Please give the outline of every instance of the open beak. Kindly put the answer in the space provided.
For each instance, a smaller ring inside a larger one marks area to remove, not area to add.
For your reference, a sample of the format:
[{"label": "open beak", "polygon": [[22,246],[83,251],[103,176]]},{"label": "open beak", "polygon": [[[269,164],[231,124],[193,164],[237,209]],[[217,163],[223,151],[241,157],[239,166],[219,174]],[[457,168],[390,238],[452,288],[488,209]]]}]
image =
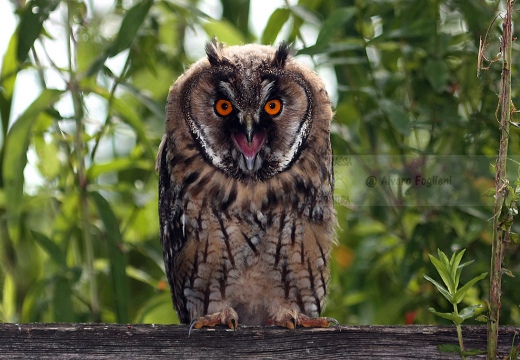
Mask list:
[{"label": "open beak", "polygon": [[255,129],[255,122],[253,116],[248,113],[244,116],[244,120],[242,124],[243,129],[232,134],[233,141],[243,156],[248,170],[253,171],[254,167],[256,156],[264,144],[266,139],[266,134],[265,130],[259,130]]}]

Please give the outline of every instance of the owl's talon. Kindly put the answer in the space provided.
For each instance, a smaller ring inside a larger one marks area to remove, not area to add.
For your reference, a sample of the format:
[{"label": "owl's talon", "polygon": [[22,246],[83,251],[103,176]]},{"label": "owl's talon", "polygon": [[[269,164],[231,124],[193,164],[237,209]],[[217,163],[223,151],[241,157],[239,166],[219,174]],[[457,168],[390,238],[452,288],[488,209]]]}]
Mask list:
[{"label": "owl's talon", "polygon": [[203,316],[193,319],[190,325],[189,334],[190,336],[192,329],[199,329],[203,327],[212,327],[218,325],[227,325],[231,329],[236,330],[238,326],[238,315],[234,309],[230,307],[228,307],[223,310],[212,314]]},{"label": "owl's talon", "polygon": [[324,317],[312,318],[304,314],[300,313],[296,314],[288,313],[284,316],[283,316],[277,320],[275,319],[270,319],[267,321],[267,325],[274,325],[287,328],[292,330],[299,326],[309,328],[307,327],[324,328],[330,327],[330,323],[334,323],[335,326],[340,326],[340,323],[336,319],[332,318]]}]

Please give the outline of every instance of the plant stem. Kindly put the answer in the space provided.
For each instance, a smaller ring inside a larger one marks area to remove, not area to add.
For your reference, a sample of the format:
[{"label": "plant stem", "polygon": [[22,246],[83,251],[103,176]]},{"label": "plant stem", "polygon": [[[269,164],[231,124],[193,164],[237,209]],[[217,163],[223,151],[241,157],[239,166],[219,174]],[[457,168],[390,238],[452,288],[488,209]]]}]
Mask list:
[{"label": "plant stem", "polygon": [[[459,345],[461,352],[461,356],[463,360],[466,360],[466,356],[463,353],[465,349],[464,348],[462,333],[461,324],[456,324],[457,335],[458,337]],[[454,310],[454,315],[458,316],[459,315],[458,312],[457,304],[453,304]]]},{"label": "plant stem", "polygon": [[502,227],[502,220],[501,215],[507,193],[503,190],[506,183],[507,185],[506,172],[506,164],[508,148],[508,140],[511,111],[511,68],[512,46],[512,6],[513,0],[507,0],[507,11],[502,25],[503,31],[501,43],[502,57],[502,64],[501,87],[499,103],[501,108],[500,129],[500,143],[496,166],[494,211],[493,222],[493,236],[491,266],[490,283],[490,305],[488,327],[488,339],[487,360],[496,359],[497,353],[499,319],[501,303],[501,282],[503,253],[503,241],[504,231]]},{"label": "plant stem", "polygon": [[83,122],[83,104],[78,81],[75,70],[75,55],[73,47],[74,42],[73,29],[72,30],[73,23],[72,6],[68,2],[67,37],[68,41],[69,77],[69,88],[72,98],[74,110],[74,116],[76,128],[75,141],[75,151],[77,164],[76,173],[77,184],[79,188],[79,214],[81,225],[81,230],[82,238],[85,250],[86,274],[90,289],[91,312],[94,321],[99,321],[99,305],[96,279],[94,269],[94,252],[90,229],[88,199],[87,188],[88,182],[86,177],[84,156],[83,135],[84,131]]}]

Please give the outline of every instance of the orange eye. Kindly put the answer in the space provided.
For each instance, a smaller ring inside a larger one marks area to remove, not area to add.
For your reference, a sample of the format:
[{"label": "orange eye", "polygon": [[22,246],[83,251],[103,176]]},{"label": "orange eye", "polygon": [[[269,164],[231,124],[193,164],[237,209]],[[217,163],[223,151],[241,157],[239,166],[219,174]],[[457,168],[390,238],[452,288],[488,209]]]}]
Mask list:
[{"label": "orange eye", "polygon": [[220,99],[216,102],[215,106],[215,110],[218,115],[222,116],[226,116],[228,115],[233,111],[233,107],[230,101],[222,99]]},{"label": "orange eye", "polygon": [[272,100],[267,101],[264,107],[265,112],[270,115],[273,116],[279,114],[282,108],[282,103],[280,100],[276,99],[272,99]]}]

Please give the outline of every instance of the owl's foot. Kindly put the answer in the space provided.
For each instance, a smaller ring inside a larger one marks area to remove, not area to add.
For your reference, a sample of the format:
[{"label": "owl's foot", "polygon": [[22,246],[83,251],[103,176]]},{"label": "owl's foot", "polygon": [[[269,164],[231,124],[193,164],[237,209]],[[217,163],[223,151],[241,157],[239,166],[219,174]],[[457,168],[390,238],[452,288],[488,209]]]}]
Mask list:
[{"label": "owl's foot", "polygon": [[192,321],[190,327],[190,333],[193,328],[198,329],[205,327],[212,327],[216,325],[226,325],[230,328],[234,330],[238,327],[238,316],[235,310],[230,307],[226,307],[221,311],[208,315],[197,318]]},{"label": "owl's foot", "polygon": [[304,327],[328,328],[331,322],[338,326],[340,325],[336,319],[332,318],[324,317],[312,318],[302,313],[293,312],[289,312],[289,311],[284,313],[272,320],[268,320],[267,325],[272,325],[272,324],[290,329],[294,329],[299,326]]}]

